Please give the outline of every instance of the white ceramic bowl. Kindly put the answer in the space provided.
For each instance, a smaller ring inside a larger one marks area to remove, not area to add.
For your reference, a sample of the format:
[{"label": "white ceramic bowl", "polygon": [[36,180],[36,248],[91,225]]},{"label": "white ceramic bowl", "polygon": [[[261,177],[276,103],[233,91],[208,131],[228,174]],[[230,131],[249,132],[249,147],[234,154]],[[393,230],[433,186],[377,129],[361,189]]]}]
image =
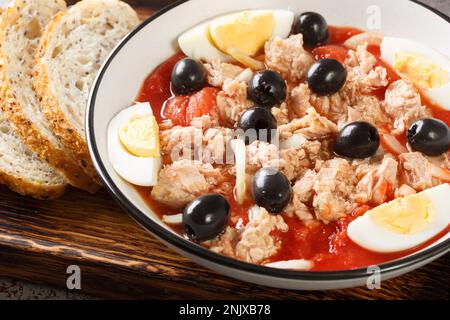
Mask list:
[{"label": "white ceramic bowl", "polygon": [[[279,270],[246,263],[216,254],[181,237],[166,227],[149,208],[133,187],[121,179],[114,171],[108,159],[106,138],[107,126],[114,115],[131,104],[148,74],[177,50],[176,38],[184,31],[206,19],[234,11],[263,8],[272,9],[289,9],[297,13],[308,11],[315,11],[321,13],[331,25],[351,26],[366,29],[369,15],[380,19],[381,32],[387,35],[404,37],[416,40],[433,47],[450,57],[450,42],[442,40],[450,38],[450,21],[448,17],[409,0],[319,0],[229,0],[225,1],[193,0],[178,2],[164,9],[144,22],[118,45],[104,64],[93,87],[87,111],[87,135],[89,147],[95,166],[105,185],[123,208],[140,224],[163,242],[201,265],[234,278],[263,285],[291,289],[318,290],[360,286],[365,284],[368,274],[366,269],[324,272]],[[450,238],[448,234],[444,239],[421,251],[400,259],[380,265],[382,280],[397,276],[422,266],[441,256],[450,250]]]}]

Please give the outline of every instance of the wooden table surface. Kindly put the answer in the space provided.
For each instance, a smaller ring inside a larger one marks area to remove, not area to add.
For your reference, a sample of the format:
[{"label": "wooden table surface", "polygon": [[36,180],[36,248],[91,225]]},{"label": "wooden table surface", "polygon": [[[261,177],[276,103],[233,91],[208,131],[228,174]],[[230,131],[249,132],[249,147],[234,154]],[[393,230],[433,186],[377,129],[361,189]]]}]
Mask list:
[{"label": "wooden table surface", "polygon": [[[78,265],[81,270],[81,293],[106,298],[139,299],[151,298],[160,299],[316,299],[449,299],[450,254],[445,256],[425,267],[398,278],[384,282],[380,290],[371,291],[365,288],[359,288],[321,292],[308,292],[284,290],[254,285],[231,279],[201,267],[169,249],[141,228],[125,214],[104,190],[93,196],[76,190],[70,190],[63,198],[53,201],[39,201],[17,195],[0,186],[0,275],[31,282],[65,288],[67,277],[66,270],[69,265]],[[153,1],[129,1],[137,5],[141,16],[146,17],[165,0]]]}]

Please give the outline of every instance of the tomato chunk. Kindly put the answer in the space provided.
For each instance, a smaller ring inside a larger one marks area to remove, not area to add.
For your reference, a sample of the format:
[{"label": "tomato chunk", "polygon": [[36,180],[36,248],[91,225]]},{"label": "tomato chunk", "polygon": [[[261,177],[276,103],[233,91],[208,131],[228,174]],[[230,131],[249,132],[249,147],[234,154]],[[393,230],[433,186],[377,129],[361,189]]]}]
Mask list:
[{"label": "tomato chunk", "polygon": [[339,27],[329,26],[329,32],[330,36],[329,43],[336,44],[342,44],[347,40],[353,36],[362,33],[363,31],[359,29],[350,27]]},{"label": "tomato chunk", "polygon": [[217,107],[216,100],[219,89],[211,87],[207,87],[192,95],[186,110],[186,125],[189,125],[192,120],[197,117],[200,117],[204,115],[209,115],[214,118],[217,114]]},{"label": "tomato chunk", "polygon": [[207,87],[191,95],[177,96],[167,101],[167,103],[164,109],[164,117],[171,120],[174,125],[184,126],[188,126],[194,118],[209,114],[213,117],[217,116],[216,98],[219,91],[217,88]]},{"label": "tomato chunk", "polygon": [[186,110],[189,103],[189,96],[177,96],[169,100],[168,100],[163,110],[163,114],[165,118],[171,120],[174,125],[181,126],[186,126]]},{"label": "tomato chunk", "polygon": [[316,60],[323,59],[334,59],[338,61],[343,64],[347,58],[347,54],[348,50],[345,48],[341,46],[337,45],[324,45],[326,46],[321,46],[314,49],[313,50],[312,52]]}]

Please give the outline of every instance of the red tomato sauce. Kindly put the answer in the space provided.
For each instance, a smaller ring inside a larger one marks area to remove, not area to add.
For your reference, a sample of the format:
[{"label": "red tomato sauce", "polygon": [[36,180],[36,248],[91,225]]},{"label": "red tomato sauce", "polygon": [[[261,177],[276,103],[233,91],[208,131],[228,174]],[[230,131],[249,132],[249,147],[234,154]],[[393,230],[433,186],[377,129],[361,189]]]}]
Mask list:
[{"label": "red tomato sauce", "polygon": [[[274,231],[272,235],[280,242],[280,251],[265,262],[295,259],[308,259],[314,261],[314,270],[338,270],[351,269],[384,263],[407,255],[426,247],[439,239],[450,231],[450,226],[432,239],[417,247],[406,251],[386,254],[369,251],[359,246],[350,240],[347,234],[347,228],[350,222],[367,212],[371,207],[364,205],[342,219],[328,224],[318,223],[308,226],[296,218],[283,217],[289,228],[288,232]],[[177,53],[154,70],[145,81],[136,99],[139,102],[150,102],[154,113],[159,123],[170,118],[177,125],[187,126],[193,117],[215,112],[215,96],[218,91],[213,88],[207,88],[193,95],[175,97],[171,92],[170,83],[170,78],[173,67],[178,61],[185,57],[182,53]],[[316,59],[327,58],[333,58],[343,63],[347,55],[348,49],[343,46],[344,42],[352,36],[363,32],[358,29],[347,27],[336,27],[330,26],[330,43],[310,50]],[[228,224],[234,227],[241,218],[245,225],[248,221],[248,211],[254,204],[252,200],[242,205],[237,204],[233,194],[225,195],[230,205],[231,216]],[[151,188],[136,187],[140,194],[152,210],[160,216],[180,213],[180,211],[159,204],[150,197]],[[450,125],[450,111],[444,110],[422,95],[423,104],[431,108],[433,115]],[[400,79],[397,73],[389,66],[380,59],[380,46],[369,46],[368,50],[377,57],[379,66],[385,67],[388,72],[389,83]],[[383,99],[387,87],[379,88],[372,93],[380,99]],[[183,234],[182,226],[171,228],[178,233]],[[402,144],[406,146],[406,138],[398,138]],[[228,181],[234,185],[236,181]]]}]

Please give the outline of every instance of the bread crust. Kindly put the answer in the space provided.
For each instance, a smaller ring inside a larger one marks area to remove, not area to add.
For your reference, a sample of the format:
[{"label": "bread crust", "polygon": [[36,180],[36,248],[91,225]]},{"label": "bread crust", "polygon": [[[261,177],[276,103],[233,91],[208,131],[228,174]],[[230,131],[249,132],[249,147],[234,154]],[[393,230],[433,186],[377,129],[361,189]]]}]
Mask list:
[{"label": "bread crust", "polygon": [[63,195],[66,188],[66,184],[49,184],[47,185],[27,180],[23,178],[11,175],[0,170],[0,183],[6,185],[10,189],[15,192],[25,196],[30,196],[37,199],[42,200],[51,200],[59,197]]},{"label": "bread crust", "polygon": [[44,33],[41,38],[39,47],[35,57],[35,69],[33,77],[33,86],[41,104],[41,110],[49,122],[52,130],[61,141],[66,148],[75,155],[85,173],[93,179],[98,182],[99,178],[93,165],[88,149],[85,138],[79,134],[75,127],[69,122],[60,107],[57,100],[50,87],[48,74],[46,66],[42,59],[49,42],[49,39],[58,22],[68,13],[60,12],[54,16],[48,24]]},{"label": "bread crust", "polygon": [[[63,175],[70,184],[76,187],[93,193],[101,187],[95,182],[81,168],[75,160],[69,153],[53,145],[48,139],[44,137],[27,117],[18,103],[15,96],[8,85],[8,77],[3,67],[1,76],[2,82],[2,86],[0,94],[1,107],[16,133],[30,149],[56,169]],[[17,13],[15,8],[8,8],[2,15],[2,20],[0,24],[0,43],[3,44],[5,39],[5,33],[9,23],[13,23]],[[3,59],[3,51],[0,51],[0,59]]]}]

